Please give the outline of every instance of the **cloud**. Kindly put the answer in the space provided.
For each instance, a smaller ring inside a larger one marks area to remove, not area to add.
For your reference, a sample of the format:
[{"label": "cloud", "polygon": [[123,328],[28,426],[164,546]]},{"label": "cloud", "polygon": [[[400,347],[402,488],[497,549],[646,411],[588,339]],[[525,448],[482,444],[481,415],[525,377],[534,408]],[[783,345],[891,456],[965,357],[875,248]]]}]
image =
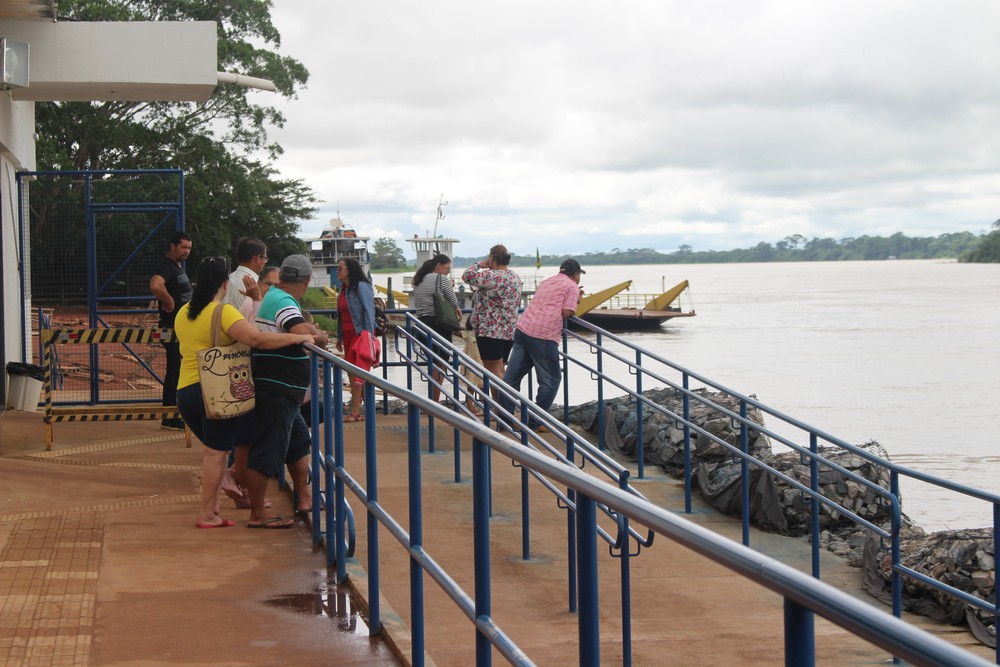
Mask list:
[{"label": "cloud", "polygon": [[1000,184],[1000,83],[994,72],[1000,49],[993,32],[1000,6],[982,2],[753,1],[511,2],[493,6],[449,0],[418,4],[374,2],[348,4],[303,0],[275,4],[272,15],[283,39],[282,52],[303,62],[312,76],[297,100],[279,102],[288,122],[272,135],[286,148],[277,166],[284,176],[304,179],[325,202],[317,219],[302,225],[305,233],[316,233],[339,208],[343,218],[367,235],[403,239],[432,228],[439,196],[449,200],[443,232],[462,239],[461,253],[473,255],[501,240],[516,253],[578,253],[616,247],[726,249],[776,241],[791,234],[836,238],[901,232],[921,236],[986,228],[1000,213],[996,193]]}]

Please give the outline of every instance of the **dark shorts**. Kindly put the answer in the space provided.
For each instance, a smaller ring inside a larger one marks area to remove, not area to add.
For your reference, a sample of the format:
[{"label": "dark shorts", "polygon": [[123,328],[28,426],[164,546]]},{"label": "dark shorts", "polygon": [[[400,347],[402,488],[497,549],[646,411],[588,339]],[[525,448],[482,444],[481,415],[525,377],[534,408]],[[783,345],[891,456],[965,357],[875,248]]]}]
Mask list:
[{"label": "dark shorts", "polygon": [[502,359],[505,364],[508,361],[513,344],[512,340],[499,339],[486,337],[477,335],[476,340],[479,350],[481,358],[485,361],[494,361]]},{"label": "dark shorts", "polygon": [[[451,353],[449,348],[435,339],[429,342],[428,346],[433,348],[435,355],[440,358],[440,362],[436,360],[436,363],[447,364],[451,362]],[[446,329],[438,329],[435,325],[436,318],[433,316],[424,316],[419,318],[421,322],[427,325],[446,340],[450,341],[452,337],[452,332]]]},{"label": "dark shorts", "polygon": [[282,465],[296,461],[309,453],[311,444],[309,430],[299,410],[299,403],[289,398],[270,395],[258,391],[255,410],[256,424],[255,432],[247,463],[248,467],[269,477],[276,477],[280,474]]},{"label": "dark shorts", "polygon": [[252,444],[254,439],[256,421],[255,412],[251,411],[237,418],[237,424],[235,436],[235,446],[244,446]]},{"label": "dark shorts", "polygon": [[187,386],[177,391],[177,407],[184,421],[194,434],[206,447],[218,451],[228,451],[233,448],[238,427],[241,417],[219,420],[208,419],[205,414],[201,388],[200,383]]}]

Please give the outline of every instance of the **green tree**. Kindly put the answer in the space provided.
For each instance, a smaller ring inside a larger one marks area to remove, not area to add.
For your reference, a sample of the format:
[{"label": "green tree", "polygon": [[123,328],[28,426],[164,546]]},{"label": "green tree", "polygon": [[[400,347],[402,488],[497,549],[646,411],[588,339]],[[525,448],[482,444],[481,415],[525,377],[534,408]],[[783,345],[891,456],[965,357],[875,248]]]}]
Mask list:
[{"label": "green tree", "polygon": [[406,265],[406,260],[402,250],[393,239],[386,237],[380,237],[372,243],[371,270],[387,269],[403,267]]},{"label": "green tree", "polygon": [[993,223],[994,231],[984,236],[977,247],[976,247],[961,257],[961,262],[988,263],[996,263],[1000,262],[1000,219]]},{"label": "green tree", "polygon": [[[284,115],[266,103],[267,96],[235,85],[221,84],[206,102],[53,102],[36,104],[37,160],[40,170],[177,168],[185,171],[185,203],[188,231],[196,237],[195,255],[231,255],[237,239],[245,234],[259,237],[267,243],[277,261],[290,252],[302,252],[305,246],[296,236],[298,221],[314,214],[315,194],[302,181],[280,179],[268,163],[281,153],[280,146],[268,140],[267,128],[284,126]],[[158,21],[209,20],[218,24],[218,69],[272,80],[281,96],[291,98],[306,81],[309,74],[302,64],[279,53],[281,38],[271,21],[269,0],[243,0],[233,3],[180,0],[64,0],[58,4],[62,20],[99,21]],[[49,206],[49,202],[37,202],[33,192],[33,206]]]}]

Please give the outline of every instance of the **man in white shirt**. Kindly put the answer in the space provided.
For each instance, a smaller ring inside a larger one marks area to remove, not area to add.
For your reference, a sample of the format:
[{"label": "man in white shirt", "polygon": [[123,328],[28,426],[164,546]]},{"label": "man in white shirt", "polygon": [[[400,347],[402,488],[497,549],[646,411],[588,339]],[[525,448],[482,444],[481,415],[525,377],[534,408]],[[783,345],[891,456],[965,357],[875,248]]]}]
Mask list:
[{"label": "man in white shirt", "polygon": [[[236,253],[237,267],[230,275],[226,294],[222,301],[236,308],[253,324],[247,299],[259,302],[261,298],[257,288],[258,276],[266,265],[268,258],[266,245],[258,239],[251,237],[243,237],[238,240]],[[250,284],[252,280],[252,290]]]}]

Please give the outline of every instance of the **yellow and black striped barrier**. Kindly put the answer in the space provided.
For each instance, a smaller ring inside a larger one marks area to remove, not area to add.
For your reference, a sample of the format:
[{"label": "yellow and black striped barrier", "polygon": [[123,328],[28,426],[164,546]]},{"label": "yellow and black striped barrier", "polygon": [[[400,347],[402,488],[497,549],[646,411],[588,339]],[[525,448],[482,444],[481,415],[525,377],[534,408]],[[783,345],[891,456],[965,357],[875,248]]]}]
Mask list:
[{"label": "yellow and black striped barrier", "polygon": [[[53,422],[126,421],[181,418],[175,406],[157,406],[146,403],[140,404],[96,404],[61,406],[54,406],[52,398],[53,386],[54,356],[51,345],[98,344],[117,344],[164,343],[173,341],[173,329],[150,328],[98,329],[84,328],[41,329],[40,336],[44,374],[43,387],[45,398],[44,422],[46,426],[46,449],[51,451],[53,440]],[[188,448],[192,447],[190,430],[185,426],[185,441]]]}]

